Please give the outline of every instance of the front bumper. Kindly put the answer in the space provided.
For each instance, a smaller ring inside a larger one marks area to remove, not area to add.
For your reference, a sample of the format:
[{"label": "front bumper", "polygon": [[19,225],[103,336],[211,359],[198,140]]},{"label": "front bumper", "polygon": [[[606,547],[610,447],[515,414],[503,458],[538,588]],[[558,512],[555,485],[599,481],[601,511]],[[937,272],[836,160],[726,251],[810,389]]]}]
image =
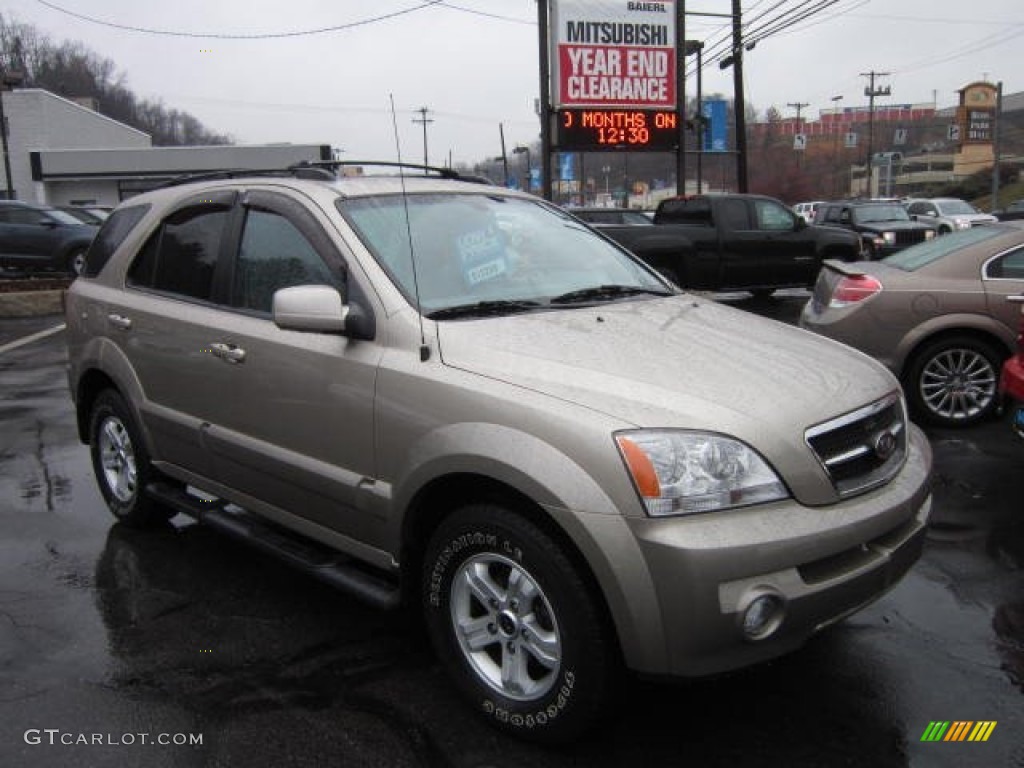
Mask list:
[{"label": "front bumper", "polygon": [[[903,470],[885,486],[828,507],[808,508],[793,500],[739,510],[682,518],[640,520],[630,523],[657,593],[663,637],[648,639],[664,648],[662,668],[637,669],[644,673],[683,676],[708,675],[753,664],[793,651],[819,630],[851,614],[876,599],[898,582],[920,555],[931,504],[930,488],[931,454],[926,437],[912,426],[908,454]],[[776,629],[758,640],[750,640],[742,630],[744,610],[756,596],[771,593],[784,608]]]}]

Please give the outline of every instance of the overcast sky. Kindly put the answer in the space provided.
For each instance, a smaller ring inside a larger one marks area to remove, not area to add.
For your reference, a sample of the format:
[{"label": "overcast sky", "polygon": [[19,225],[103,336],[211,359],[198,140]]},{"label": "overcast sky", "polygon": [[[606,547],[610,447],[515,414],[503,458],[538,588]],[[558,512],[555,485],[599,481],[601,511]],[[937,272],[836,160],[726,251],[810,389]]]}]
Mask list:
[{"label": "overcast sky", "polygon": [[[428,107],[428,144],[431,163],[472,162],[500,154],[499,123],[503,123],[507,148],[539,139],[539,123],[533,111],[538,91],[538,41],[536,0],[454,0],[438,3],[410,0],[167,0],[0,0],[0,8],[8,18],[32,24],[55,41],[78,40],[114,62],[136,95],[193,113],[211,130],[232,134],[238,143],[291,142],[325,143],[342,148],[347,159],[394,159],[396,152],[388,98],[393,94],[403,157],[422,161],[422,128],[413,122],[418,107]],[[956,104],[956,90],[975,80],[1003,81],[1006,94],[1024,90],[1024,2],[1020,0],[841,0],[798,25],[762,40],[745,57],[747,100],[761,113],[774,104],[785,116],[795,113],[786,103],[807,103],[805,117],[831,106],[831,96],[843,95],[842,106],[865,104],[863,71],[889,72],[875,84],[891,86],[892,96],[877,103],[936,103],[940,108]],[[752,30],[788,8],[814,5],[803,0],[775,0],[743,0],[743,13]],[[727,34],[728,19],[688,16],[686,37],[708,41],[708,51]],[[246,40],[163,34],[112,28],[70,14],[119,25],[195,35],[276,35],[355,25],[320,33]],[[732,95],[732,74],[714,64],[704,68],[704,91]],[[688,0],[687,12],[729,13],[730,0]],[[693,95],[696,81],[690,78],[686,90]]]}]

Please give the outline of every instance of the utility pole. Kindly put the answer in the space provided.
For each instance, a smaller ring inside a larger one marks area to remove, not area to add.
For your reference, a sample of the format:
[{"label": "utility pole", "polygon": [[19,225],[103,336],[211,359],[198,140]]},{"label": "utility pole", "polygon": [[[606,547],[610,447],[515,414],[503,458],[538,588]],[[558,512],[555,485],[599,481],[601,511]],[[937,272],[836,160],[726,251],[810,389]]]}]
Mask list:
[{"label": "utility pole", "polygon": [[414,111],[420,113],[420,118],[413,118],[412,122],[417,123],[422,125],[423,135],[423,143],[424,167],[429,165],[428,155],[427,128],[428,123],[434,122],[433,119],[428,118],[427,115],[430,110],[425,106]]},{"label": "utility pole", "polygon": [[787,103],[787,106],[796,109],[796,115],[797,127],[799,131],[801,121],[801,115],[803,108],[809,106],[809,103]]},{"label": "utility pole", "polygon": [[[675,30],[677,50],[677,75],[676,80],[677,102],[676,107],[678,116],[679,134],[679,143],[676,157],[677,195],[686,195],[686,143],[687,133],[686,124],[685,63],[685,54],[683,50],[685,38],[685,0],[681,0],[677,4],[677,13],[675,21]],[[545,0],[541,0],[542,6]]]},{"label": "utility pole", "polygon": [[747,150],[743,72],[742,66],[743,54],[741,12],[741,0],[732,0],[732,30],[734,89],[734,103],[736,134],[737,160],[737,181],[738,193],[748,193],[747,161]]},{"label": "utility pole", "polygon": [[[803,108],[809,106],[809,103],[804,103],[799,102],[795,103],[787,103],[787,106],[795,109],[796,113],[796,133],[799,134],[803,133],[801,122],[801,117]],[[798,152],[797,165],[801,172],[803,171],[805,151]],[[794,147],[796,146],[794,136]]]},{"label": "utility pole", "polygon": [[877,96],[887,96],[891,94],[891,88],[887,86],[875,88],[875,77],[885,77],[891,73],[885,72],[877,72],[873,71],[859,74],[869,78],[869,85],[865,89],[864,94],[869,97],[869,126],[867,148],[867,196],[871,197],[873,186],[873,166],[872,162],[873,154],[874,101]]}]

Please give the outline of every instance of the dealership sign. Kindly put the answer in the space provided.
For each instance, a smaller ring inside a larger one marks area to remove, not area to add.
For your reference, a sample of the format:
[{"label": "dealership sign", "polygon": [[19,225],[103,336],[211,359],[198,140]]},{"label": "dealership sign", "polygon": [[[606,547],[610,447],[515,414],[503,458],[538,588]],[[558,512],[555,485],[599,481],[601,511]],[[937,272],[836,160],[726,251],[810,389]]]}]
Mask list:
[{"label": "dealership sign", "polygon": [[554,100],[556,108],[578,106],[674,109],[676,105],[676,67],[675,2],[641,2],[622,0],[551,0],[552,19],[549,35],[552,51],[552,82],[555,87]]}]

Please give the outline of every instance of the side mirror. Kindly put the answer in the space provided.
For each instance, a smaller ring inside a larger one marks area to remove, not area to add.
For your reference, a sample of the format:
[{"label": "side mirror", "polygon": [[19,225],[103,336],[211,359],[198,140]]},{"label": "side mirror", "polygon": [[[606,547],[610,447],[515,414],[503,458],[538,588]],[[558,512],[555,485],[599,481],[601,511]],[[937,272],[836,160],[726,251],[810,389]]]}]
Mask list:
[{"label": "side mirror", "polygon": [[344,304],[340,294],[334,287],[322,285],[302,285],[280,289],[274,293],[272,304],[273,319],[276,325],[283,329],[307,332],[336,333],[355,339],[369,340],[374,338],[372,316],[357,304]]}]

